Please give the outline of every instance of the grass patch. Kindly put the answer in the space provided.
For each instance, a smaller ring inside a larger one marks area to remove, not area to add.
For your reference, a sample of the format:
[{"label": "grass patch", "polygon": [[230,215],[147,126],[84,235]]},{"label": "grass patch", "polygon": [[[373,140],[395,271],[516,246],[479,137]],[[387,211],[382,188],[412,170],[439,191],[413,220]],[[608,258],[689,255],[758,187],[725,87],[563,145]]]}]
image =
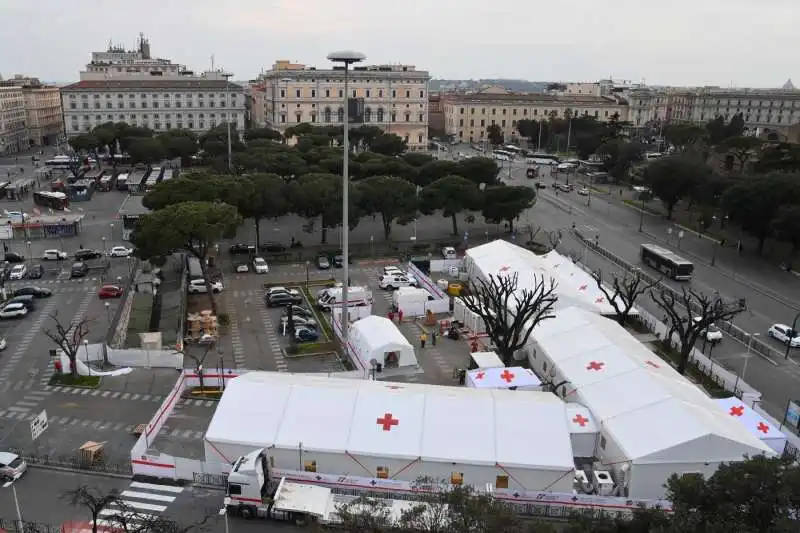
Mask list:
[{"label": "grass patch", "polygon": [[316,342],[314,343],[310,343],[296,344],[286,350],[289,357],[299,357],[311,354],[315,354],[337,352],[337,345],[332,342]]},{"label": "grass patch", "polygon": [[658,216],[662,216],[665,214],[656,208],[650,206],[646,204],[643,206],[641,202],[636,200],[628,199],[624,199],[623,203],[633,208],[638,210],[642,210],[652,215]]},{"label": "grass patch", "polygon": [[[714,398],[725,398],[731,396],[731,393],[725,389],[711,376],[705,373],[694,360],[690,360],[687,366],[686,375],[694,382],[698,384]],[[669,346],[663,340],[653,343],[657,355],[677,369],[680,361],[680,353]]]},{"label": "grass patch", "polygon": [[148,332],[152,313],[154,299],[152,294],[146,293],[136,293],[131,308],[126,337],[125,348],[141,348],[139,333]]},{"label": "grass patch", "polygon": [[[306,280],[302,280],[300,281],[288,281],[271,283],[273,282],[266,282],[261,286],[266,290],[273,287],[302,288],[306,286]],[[308,285],[316,287],[325,286],[331,287],[335,285],[337,281],[333,278],[327,278],[329,279],[317,280],[309,280]]]},{"label": "grass patch", "polygon": [[59,385],[84,388],[96,388],[100,385],[101,377],[97,376],[73,376],[72,374],[56,373],[50,379],[48,384],[54,386]]}]

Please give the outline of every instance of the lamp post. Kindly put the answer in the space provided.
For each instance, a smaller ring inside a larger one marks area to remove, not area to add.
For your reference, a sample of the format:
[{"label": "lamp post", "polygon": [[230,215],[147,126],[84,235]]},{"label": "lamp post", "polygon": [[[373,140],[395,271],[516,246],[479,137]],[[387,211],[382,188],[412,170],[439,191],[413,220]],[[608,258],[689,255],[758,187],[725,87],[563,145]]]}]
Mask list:
[{"label": "lamp post", "polygon": [[747,351],[744,362],[742,371],[740,375],[738,375],[734,386],[734,394],[735,396],[739,381],[744,381],[748,365],[749,360],[752,356],[751,350],[752,348],[752,343],[754,338],[760,336],[760,333],[753,333],[748,335],[749,337],[747,347]]},{"label": "lamp post", "polygon": [[88,347],[89,343],[88,339],[84,339],[83,342],[84,347],[86,356],[86,361],[87,367],[89,364],[89,356]]},{"label": "lamp post", "polygon": [[12,493],[18,522],[18,531],[22,531],[25,529],[23,523],[22,516],[18,499],[14,483],[21,476],[17,475],[12,479],[6,482],[1,486],[4,488],[11,488]]},{"label": "lamp post", "polygon": [[306,290],[308,293],[309,287],[309,271],[310,261],[306,260],[305,262],[306,274]]},{"label": "lamp post", "polygon": [[640,205],[640,209],[639,226],[638,231],[641,232],[643,231],[644,209],[644,198],[643,193],[639,192]]},{"label": "lamp post", "polygon": [[797,323],[800,318],[800,312],[798,312],[794,318],[792,324],[791,329],[789,333],[789,337],[787,340],[785,354],[785,359],[788,359],[790,351],[792,347],[792,340],[797,337],[796,332]]},{"label": "lamp post", "polygon": [[32,253],[31,249],[32,243],[31,241],[27,241],[26,244],[28,253],[29,263],[32,263]]},{"label": "lamp post", "polygon": [[229,173],[233,174],[232,155],[231,133],[230,116],[232,112],[230,101],[230,83],[229,79],[232,77],[232,73],[222,73],[222,75],[226,81],[226,107],[228,108],[228,112],[226,115],[227,141],[227,151],[228,167]]},{"label": "lamp post", "polygon": [[111,326],[111,322],[110,303],[105,301],[104,305],[107,315],[108,325],[109,329]]},{"label": "lamp post", "polygon": [[107,250],[107,246],[106,244],[107,240],[105,236],[104,235],[101,239],[103,248],[103,253],[105,257]]},{"label": "lamp post", "polygon": [[349,289],[349,209],[349,120],[348,72],[350,65],[363,61],[366,57],[360,53],[352,51],[340,51],[331,53],[326,58],[335,63],[342,63],[344,67],[344,109],[343,142],[343,215],[342,223],[343,273],[342,300],[344,306],[341,321],[343,354],[348,355]]},{"label": "lamp post", "polygon": [[114,227],[115,227],[114,223],[110,223],[109,226],[109,239],[112,240],[113,240],[114,236]]}]

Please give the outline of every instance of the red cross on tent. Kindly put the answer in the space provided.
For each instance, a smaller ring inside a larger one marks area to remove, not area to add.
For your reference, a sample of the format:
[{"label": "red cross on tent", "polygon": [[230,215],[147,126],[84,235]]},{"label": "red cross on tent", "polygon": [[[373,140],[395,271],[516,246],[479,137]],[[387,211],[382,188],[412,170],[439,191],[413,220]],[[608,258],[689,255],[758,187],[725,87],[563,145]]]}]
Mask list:
[{"label": "red cross on tent", "polygon": [[514,380],[515,376],[515,374],[511,372],[507,369],[506,368],[503,372],[499,377],[504,380],[508,383],[510,383]]},{"label": "red cross on tent", "polygon": [[383,427],[383,431],[391,431],[392,426],[399,426],[399,419],[393,418],[391,413],[385,413],[383,417],[377,419],[377,424]]},{"label": "red cross on tent", "polygon": [[392,385],[385,387],[391,390],[397,390],[405,388],[400,386],[395,385]]},{"label": "red cross on tent", "polygon": [[474,378],[478,380],[482,380],[485,376],[485,372],[482,371],[477,373],[474,376]]},{"label": "red cross on tent", "polygon": [[744,406],[742,405],[738,405],[740,406],[735,406],[730,408],[729,412],[730,416],[735,416],[739,417],[743,416],[744,412]]},{"label": "red cross on tent", "polygon": [[589,421],[589,419],[585,417],[580,414],[577,414],[573,420],[573,422],[581,427],[585,427],[585,426]]},{"label": "red cross on tent", "polygon": [[505,272],[509,270],[510,270],[510,266],[506,265],[504,265],[498,270],[501,272]]},{"label": "red cross on tent", "polygon": [[588,287],[588,285],[586,284],[584,284],[578,287],[579,292],[580,291],[586,291]]},{"label": "red cross on tent", "polygon": [[595,301],[596,304],[600,304],[604,302],[604,298],[602,297],[598,297]]},{"label": "red cross on tent", "polygon": [[757,430],[763,432],[761,433],[767,434],[769,431],[769,426],[762,421],[761,423],[760,421],[756,428]]},{"label": "red cross on tent", "polygon": [[602,371],[605,364],[606,363],[602,362],[592,361],[587,365],[586,369],[592,371]]},{"label": "red cross on tent", "polygon": [[648,360],[644,363],[647,365],[653,368],[660,368],[660,365],[650,360]]}]

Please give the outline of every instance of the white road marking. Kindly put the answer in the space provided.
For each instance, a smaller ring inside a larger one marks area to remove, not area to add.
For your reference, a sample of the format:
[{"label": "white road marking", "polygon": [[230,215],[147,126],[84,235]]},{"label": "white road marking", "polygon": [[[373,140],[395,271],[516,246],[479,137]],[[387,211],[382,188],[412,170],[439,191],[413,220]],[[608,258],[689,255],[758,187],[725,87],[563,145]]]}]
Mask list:
[{"label": "white road marking", "polygon": [[166,510],[168,506],[157,505],[137,502],[124,500],[124,504],[128,507],[150,511],[158,512],[162,512]]},{"label": "white road marking", "polygon": [[121,493],[121,497],[132,498],[159,501],[163,502],[170,503],[174,501],[176,497],[168,495],[160,494],[156,494],[126,490]]},{"label": "white road marking", "polygon": [[152,484],[141,482],[132,482],[130,486],[131,488],[140,489],[154,490],[164,492],[171,492],[177,494],[183,492],[184,488],[175,486],[168,485],[164,485]]}]

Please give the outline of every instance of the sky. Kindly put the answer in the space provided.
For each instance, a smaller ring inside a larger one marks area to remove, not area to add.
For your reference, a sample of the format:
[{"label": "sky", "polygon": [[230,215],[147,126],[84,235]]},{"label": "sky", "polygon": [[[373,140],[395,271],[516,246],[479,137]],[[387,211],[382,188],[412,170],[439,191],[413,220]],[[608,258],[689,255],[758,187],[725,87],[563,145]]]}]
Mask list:
[{"label": "sky", "polygon": [[212,54],[218,66],[234,73],[234,80],[250,80],[282,58],[322,68],[329,65],[325,58],[329,52],[352,48],[366,55],[368,63],[412,63],[435,78],[456,79],[507,78],[537,81],[594,81],[609,77],[654,85],[745,87],[781,87],[789,77],[800,87],[799,34],[800,0],[505,0],[501,2],[482,0],[338,0],[140,0],[132,1],[68,0],[0,0],[0,25],[3,45],[0,49],[0,73],[5,77],[19,73],[50,81],[67,82],[77,80],[92,51],[105,51],[109,41],[133,49],[140,31],[150,39],[153,55],[181,63],[198,72],[210,68]]}]

